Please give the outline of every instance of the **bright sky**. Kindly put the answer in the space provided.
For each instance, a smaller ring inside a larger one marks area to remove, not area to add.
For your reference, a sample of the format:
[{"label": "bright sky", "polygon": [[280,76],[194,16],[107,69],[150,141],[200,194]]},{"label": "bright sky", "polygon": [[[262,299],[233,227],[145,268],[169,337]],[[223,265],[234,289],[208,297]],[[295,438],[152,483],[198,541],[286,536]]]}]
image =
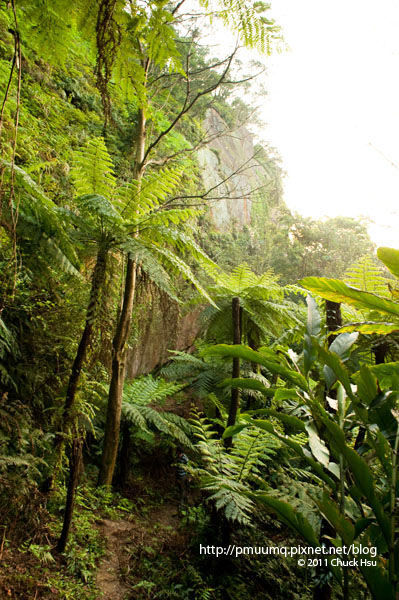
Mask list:
[{"label": "bright sky", "polygon": [[377,244],[399,247],[399,2],[395,0],[300,0],[273,0],[271,13],[282,28],[288,51],[267,59],[268,73],[266,85],[268,93],[262,112],[267,124],[264,136],[280,152],[287,175],[285,181],[285,200],[292,210],[314,217],[342,215],[355,216],[363,215],[375,221],[369,233]]}]

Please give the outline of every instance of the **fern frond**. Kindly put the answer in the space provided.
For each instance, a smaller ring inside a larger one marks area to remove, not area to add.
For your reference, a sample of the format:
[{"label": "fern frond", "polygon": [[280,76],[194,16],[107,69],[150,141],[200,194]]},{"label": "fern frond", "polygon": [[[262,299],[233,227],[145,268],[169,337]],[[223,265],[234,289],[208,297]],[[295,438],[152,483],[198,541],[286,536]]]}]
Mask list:
[{"label": "fern frond", "polygon": [[382,267],[373,256],[366,255],[349,267],[349,268],[345,273],[343,278],[346,283],[351,286],[361,290],[388,297],[390,297],[388,285],[390,281],[384,274]]},{"label": "fern frond", "polygon": [[92,195],[103,196],[109,199],[112,198],[116,184],[112,161],[102,137],[90,139],[84,149],[75,152],[71,175],[76,190],[77,196]]},{"label": "fern frond", "polygon": [[[78,267],[79,262],[75,248],[67,233],[68,229],[67,214],[48,198],[39,185],[20,167],[14,164],[15,187],[19,198],[17,234],[21,238],[29,240],[40,246],[45,251],[50,254],[64,271],[79,277]],[[0,159],[0,163],[6,167],[5,178],[10,177],[11,169],[11,164]]]}]

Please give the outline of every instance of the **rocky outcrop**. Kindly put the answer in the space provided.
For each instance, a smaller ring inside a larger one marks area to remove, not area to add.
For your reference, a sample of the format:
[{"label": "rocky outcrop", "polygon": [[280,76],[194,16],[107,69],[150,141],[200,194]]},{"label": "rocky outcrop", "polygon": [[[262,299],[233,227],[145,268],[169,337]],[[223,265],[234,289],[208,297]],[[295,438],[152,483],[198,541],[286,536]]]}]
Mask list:
[{"label": "rocky outcrop", "polygon": [[208,109],[203,126],[207,136],[211,141],[198,151],[198,158],[202,172],[202,177],[205,190],[214,189],[209,195],[209,212],[211,220],[217,230],[224,231],[230,229],[232,225],[239,228],[245,225],[250,225],[254,195],[265,180],[265,173],[256,159],[252,134],[244,127],[230,129],[227,124],[215,109]]},{"label": "rocky outcrop", "polygon": [[[194,341],[198,335],[200,327],[199,316],[202,309],[198,307],[184,314],[176,303],[168,298],[150,294],[143,305],[146,309],[145,320],[138,318],[138,338],[129,352],[127,363],[127,378],[131,379],[141,374],[145,374],[168,361],[171,349],[188,351],[193,348]],[[151,309],[148,311],[148,303],[151,303]]]}]

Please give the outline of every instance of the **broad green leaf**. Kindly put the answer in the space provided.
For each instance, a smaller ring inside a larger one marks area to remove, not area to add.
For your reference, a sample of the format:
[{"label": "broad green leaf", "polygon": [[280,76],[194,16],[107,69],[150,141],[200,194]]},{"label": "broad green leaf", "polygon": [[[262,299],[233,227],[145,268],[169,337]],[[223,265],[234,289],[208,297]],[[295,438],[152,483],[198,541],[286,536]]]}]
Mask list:
[{"label": "broad green leaf", "polygon": [[325,491],[321,499],[315,498],[315,502],[319,507],[321,512],[334,528],[337,533],[342,539],[345,545],[349,545],[353,542],[355,534],[355,529],[351,522],[342,515],[337,504],[326,495]]},{"label": "broad green leaf", "polygon": [[386,335],[394,332],[399,331],[399,323],[375,322],[367,321],[365,322],[348,324],[338,329],[333,333],[356,332],[366,334],[375,334]]},{"label": "broad green leaf", "polygon": [[324,467],[328,467],[330,461],[329,452],[324,440],[320,439],[314,422],[310,422],[304,425],[309,437],[309,445],[314,456]]},{"label": "broad green leaf", "polygon": [[377,382],[376,378],[367,366],[362,366],[358,373],[354,376],[357,386],[357,393],[361,400],[369,407],[370,404],[378,394]]},{"label": "broad green leaf", "polygon": [[393,362],[391,363],[384,363],[376,365],[369,367],[371,372],[375,375],[378,380],[380,387],[384,389],[399,390],[399,362]]},{"label": "broad green leaf", "polygon": [[344,434],[338,425],[331,420],[325,410],[319,407],[319,414],[321,419],[329,432],[330,441],[331,445],[335,447],[338,452],[342,453],[352,473],[357,486],[367,500],[368,504],[372,509],[384,535],[385,540],[389,543],[390,535],[390,528],[389,521],[377,496],[374,484],[373,474],[366,462],[350,447],[346,443]]},{"label": "broad green leaf", "polygon": [[245,389],[249,389],[258,391],[268,397],[273,397],[274,395],[275,389],[266,387],[262,382],[255,379],[249,378],[227,378],[221,382],[220,386],[228,385],[234,388]]},{"label": "broad green leaf", "polygon": [[381,260],[391,273],[397,277],[399,277],[399,250],[386,247],[379,247],[377,250],[377,257]]},{"label": "broad green leaf", "polygon": [[343,360],[348,356],[348,352],[351,347],[356,341],[358,337],[358,333],[341,333],[336,337],[329,347],[330,352],[334,352]]},{"label": "broad green leaf", "polygon": [[296,390],[295,389],[285,388],[274,388],[275,392],[274,399],[275,397],[276,402],[288,399],[293,399],[297,400],[298,398],[298,394]]},{"label": "broad green leaf", "polygon": [[394,392],[382,392],[377,395],[371,403],[368,412],[369,422],[377,424],[380,430],[386,437],[390,438],[395,436],[397,427],[397,423],[391,411],[396,407],[398,397],[398,393]]},{"label": "broad green leaf", "polygon": [[305,431],[305,425],[303,421],[296,416],[284,413],[271,408],[264,408],[259,410],[249,411],[243,414],[253,414],[256,416],[261,415],[265,415],[274,417],[281,421],[285,425],[287,425],[290,429],[298,431]]},{"label": "broad green leaf", "polygon": [[[326,349],[319,345],[318,350],[320,358],[325,365],[331,369],[335,376],[342,384],[348,396],[352,399],[353,395],[350,382],[349,374],[343,363],[338,355]],[[326,382],[329,388],[334,383],[335,379],[332,379],[330,372],[325,370],[324,372],[326,376]]]},{"label": "broad green leaf", "polygon": [[312,546],[316,547],[320,545],[318,538],[310,523],[305,516],[301,513],[299,509],[293,507],[288,503],[269,495],[263,493],[253,494],[253,498],[258,502],[266,506],[278,515],[280,519],[306,540],[306,542]]},{"label": "broad green leaf", "polygon": [[233,437],[239,433],[244,429],[250,426],[251,424],[247,422],[245,423],[237,423],[234,425],[227,427],[224,432],[222,436],[222,439]]},{"label": "broad green leaf", "polygon": [[374,449],[377,456],[387,476],[390,478],[392,477],[392,452],[391,447],[388,441],[381,431],[377,431],[372,435],[368,435],[367,440],[368,444]]},{"label": "broad green leaf", "polygon": [[308,295],[306,299],[308,312],[307,313],[307,322],[306,329],[309,336],[313,336],[318,337],[321,332],[321,316],[319,312],[317,304],[311,295]]},{"label": "broad green leaf", "polygon": [[304,371],[306,376],[317,357],[317,350],[313,341],[312,340],[312,336],[319,338],[321,331],[321,317],[316,303],[312,296],[308,295],[306,300],[308,309],[307,318],[306,332],[304,336]]},{"label": "broad green leaf", "polygon": [[221,386],[228,385],[234,388],[255,390],[260,392],[267,397],[274,397],[276,401],[279,401],[287,399],[298,399],[298,394],[296,390],[291,388],[285,388],[267,387],[261,382],[255,379],[249,378],[228,378],[222,381]]},{"label": "broad green leaf", "polygon": [[215,346],[206,348],[203,352],[203,356],[232,357],[240,358],[247,361],[259,364],[265,367],[271,372],[279,375],[284,379],[299,387],[304,390],[307,390],[308,386],[306,379],[299,373],[286,367],[279,363],[272,360],[262,353],[251,349],[247,346],[241,345],[234,345],[220,344]]},{"label": "broad green leaf", "polygon": [[356,308],[366,310],[374,310],[380,313],[399,316],[399,304],[387,299],[378,296],[369,292],[362,291],[356,288],[349,286],[340,280],[334,279],[311,277],[306,277],[300,281],[303,287],[324,298],[335,302],[348,304]]}]

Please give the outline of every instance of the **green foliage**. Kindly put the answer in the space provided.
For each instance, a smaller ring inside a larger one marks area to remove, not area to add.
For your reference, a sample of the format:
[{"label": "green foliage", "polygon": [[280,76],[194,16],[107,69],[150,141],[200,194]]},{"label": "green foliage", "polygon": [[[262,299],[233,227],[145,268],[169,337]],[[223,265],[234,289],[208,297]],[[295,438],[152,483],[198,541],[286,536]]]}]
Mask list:
[{"label": "green foliage", "polygon": [[[381,270],[370,263],[370,259],[366,257],[356,265],[347,275],[347,280],[351,283],[357,283],[359,287],[353,287],[341,281],[332,279],[307,277],[300,282],[304,287],[328,300],[345,303],[361,312],[361,316],[366,316],[367,321],[346,324],[340,331],[347,332],[357,331],[364,334],[380,334],[384,335],[396,332],[398,328],[397,320],[399,315],[399,310],[397,300],[397,293],[390,280],[381,275]],[[393,273],[395,272],[396,251],[392,249],[382,248],[380,253]],[[385,322],[388,315],[393,322]]]},{"label": "green foliage", "polygon": [[122,407],[123,417],[127,420],[129,424],[143,432],[147,432],[151,429],[154,429],[188,448],[193,447],[188,436],[191,430],[189,425],[185,419],[171,412],[160,410],[159,409],[167,398],[177,393],[184,386],[147,375],[149,376],[138,378],[131,383],[126,384],[124,390],[124,399]]},{"label": "green foliage", "polygon": [[71,176],[78,196],[90,195],[101,196],[111,199],[113,195],[116,184],[112,161],[107,150],[104,139],[102,137],[89,140],[84,150],[76,151],[74,155],[73,168],[71,172]]},{"label": "green foliage", "polygon": [[[18,210],[17,234],[21,241],[30,243],[31,250],[42,251],[46,252],[48,260],[57,260],[60,267],[66,272],[75,276],[79,274],[77,270],[78,262],[76,250],[66,232],[66,221],[65,216],[55,203],[48,198],[44,192],[22,168],[14,165],[14,176],[18,190],[18,206],[14,206],[14,210]],[[11,176],[11,166],[8,162],[2,161],[6,171],[5,183]],[[6,218],[11,219],[11,215],[6,214]]]},{"label": "green foliage", "polygon": [[386,296],[388,291],[388,286],[389,280],[384,275],[383,270],[380,265],[378,265],[373,256],[366,255],[349,267],[349,268],[345,273],[343,279],[349,285],[364,291]]},{"label": "green foliage", "polygon": [[377,251],[378,257],[395,277],[399,278],[399,251],[391,248],[385,247],[380,247]]},{"label": "green foliage", "polygon": [[[332,499],[315,499],[320,514],[327,519],[336,532],[335,545],[350,544],[375,545],[388,561],[388,568],[384,559],[378,559],[375,567],[371,568],[359,562],[359,569],[375,599],[394,598],[397,583],[395,565],[398,541],[396,530],[395,503],[393,499],[398,494],[396,472],[396,449],[399,444],[399,428],[394,405],[397,401],[397,393],[389,391],[383,393],[378,389],[376,377],[380,366],[388,377],[385,385],[394,383],[387,375],[397,373],[398,363],[378,365],[369,369],[365,366],[354,377],[357,387],[352,383],[350,370],[344,362],[358,335],[344,333],[337,336],[328,350],[322,345],[319,320],[314,304],[309,302],[307,337],[304,345],[313,356],[312,371],[313,383],[308,376],[309,387],[302,399],[303,405],[300,413],[305,420],[311,459],[308,450],[278,432],[270,421],[256,419],[258,410],[249,415],[241,415],[240,420],[230,433],[234,438],[249,426],[255,426],[272,434],[301,458],[327,486]],[[317,531],[312,526],[302,508],[294,504],[289,498],[282,500],[260,490],[256,495],[251,495],[275,513],[311,545],[320,545]],[[261,351],[256,361],[255,353],[244,347],[222,346],[214,348],[217,354],[236,356],[265,364]],[[323,408],[320,383],[316,384],[319,378],[323,379],[326,391],[335,384],[335,399],[326,397],[331,412]],[[361,456],[354,443],[353,433],[360,427],[367,433]],[[299,374],[292,369],[278,372],[280,377],[291,385]],[[287,425],[286,415],[267,411],[283,424]],[[341,577],[340,569],[331,568],[338,581]],[[339,486],[339,502],[334,498],[337,488],[336,479]],[[239,384],[245,387],[245,380]],[[297,381],[297,387],[304,389]],[[312,287],[317,286],[312,279]],[[334,282],[334,292],[338,289]],[[324,286],[324,279],[319,285]]]},{"label": "green foliage", "polygon": [[[266,11],[270,9],[270,5],[263,2],[243,2],[240,0],[223,0],[217,3],[218,7],[217,16],[221,18],[222,22],[237,31],[245,45],[250,47],[259,49],[260,51],[270,53],[272,42],[281,39],[280,33],[280,29],[272,19],[265,16]],[[213,5],[207,0],[202,0],[201,4],[210,10]]]},{"label": "green foliage", "polygon": [[339,280],[333,279],[307,277],[300,282],[305,288],[329,300],[340,303],[344,302],[359,309],[370,310],[374,310],[384,315],[388,315],[397,317],[399,314],[399,309],[396,303],[371,293],[362,291],[347,285]]},{"label": "green foliage", "polygon": [[214,426],[194,410],[192,420],[192,425],[197,441],[196,446],[202,456],[202,465],[194,471],[199,477],[201,488],[209,493],[209,501],[214,502],[216,509],[222,511],[228,520],[244,524],[250,524],[255,507],[249,493],[251,483],[259,478],[261,468],[268,462],[273,460],[276,450],[281,445],[266,433],[259,433],[254,428],[238,433],[235,438],[235,442],[231,452],[227,452],[222,441],[218,438]]},{"label": "green foliage", "polygon": [[215,282],[216,285],[210,287],[210,293],[215,298],[218,308],[210,307],[205,310],[203,317],[206,329],[206,336],[208,340],[232,340],[231,302],[233,297],[239,297],[242,311],[242,318],[241,323],[243,338],[254,347],[258,347],[269,335],[278,335],[284,327],[296,324],[296,306],[290,301],[286,299],[284,289],[278,283],[278,277],[270,270],[261,275],[257,275],[249,269],[245,263],[237,267],[229,274],[208,266],[204,268]]},{"label": "green foliage", "polygon": [[191,389],[199,398],[204,398],[213,392],[219,383],[228,375],[228,371],[225,365],[221,364],[215,364],[215,361],[207,361],[203,358],[185,352],[173,351],[171,358],[168,364],[161,369],[160,374],[169,379],[179,381],[184,381],[185,385]]}]

